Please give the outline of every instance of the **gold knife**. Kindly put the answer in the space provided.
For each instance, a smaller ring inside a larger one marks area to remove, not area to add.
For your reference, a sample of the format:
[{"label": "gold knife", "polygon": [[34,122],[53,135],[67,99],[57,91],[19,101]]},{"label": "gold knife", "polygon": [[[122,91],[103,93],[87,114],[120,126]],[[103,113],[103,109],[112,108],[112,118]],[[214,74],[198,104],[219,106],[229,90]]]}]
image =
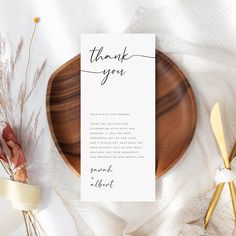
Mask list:
[{"label": "gold knife", "polygon": [[[211,201],[205,217],[204,226],[206,228],[213,213],[216,205],[218,201],[224,186],[224,183],[221,183],[217,185],[216,189],[212,198],[212,201]],[[232,150],[230,155],[229,158],[230,163],[236,155],[236,141],[235,143]]]},{"label": "gold knife", "polygon": [[230,154],[229,158],[230,164],[232,160],[233,160],[236,155],[236,141],[235,143]]},{"label": "gold knife", "polygon": [[[216,103],[212,110],[211,115],[211,123],[212,129],[219,147],[224,163],[225,168],[230,169],[230,161],[228,157],[225,141],[225,139],[221,115],[219,103]],[[213,213],[216,205],[218,201],[224,186],[224,183],[219,183],[221,184],[218,184],[207,212],[204,223],[205,228],[206,228]],[[231,197],[234,211],[235,218],[236,220],[236,191],[235,186],[233,181],[229,183],[228,183],[230,190]],[[232,151],[233,152],[234,152],[235,146],[234,147]],[[234,158],[231,155],[230,159]]]},{"label": "gold knife", "polygon": [[226,168],[230,168],[230,163],[228,157],[225,141],[224,131],[223,128],[221,116],[220,107],[218,101],[214,106],[212,110],[210,120],[212,129],[219,147],[224,163],[224,164]]}]

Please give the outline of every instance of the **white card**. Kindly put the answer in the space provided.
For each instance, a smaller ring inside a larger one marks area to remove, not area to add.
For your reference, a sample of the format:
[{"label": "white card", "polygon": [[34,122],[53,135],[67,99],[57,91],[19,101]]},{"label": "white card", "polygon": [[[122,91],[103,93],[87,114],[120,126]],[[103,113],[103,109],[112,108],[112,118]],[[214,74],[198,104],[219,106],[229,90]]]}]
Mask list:
[{"label": "white card", "polygon": [[83,34],[81,37],[81,201],[155,201],[155,36],[151,34]]}]

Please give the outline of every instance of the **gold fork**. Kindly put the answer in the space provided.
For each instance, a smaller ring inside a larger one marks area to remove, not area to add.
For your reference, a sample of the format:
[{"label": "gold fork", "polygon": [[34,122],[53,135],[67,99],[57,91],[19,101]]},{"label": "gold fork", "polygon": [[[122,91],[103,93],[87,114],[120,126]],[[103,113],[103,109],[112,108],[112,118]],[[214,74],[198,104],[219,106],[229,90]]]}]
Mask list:
[{"label": "gold fork", "polygon": [[[211,123],[212,129],[219,147],[224,163],[225,168],[230,169],[231,169],[231,162],[236,154],[236,143],[235,143],[233,148],[229,157],[228,156],[225,141],[223,128],[221,116],[219,103],[216,103],[212,110],[211,115]],[[204,227],[206,228],[213,213],[222,191],[224,187],[225,183],[221,183],[217,185],[217,186],[213,196],[212,201],[211,201],[205,217],[204,223]],[[232,181],[228,183],[230,190],[230,191],[233,207],[235,219],[236,219],[236,189],[233,181]]]}]

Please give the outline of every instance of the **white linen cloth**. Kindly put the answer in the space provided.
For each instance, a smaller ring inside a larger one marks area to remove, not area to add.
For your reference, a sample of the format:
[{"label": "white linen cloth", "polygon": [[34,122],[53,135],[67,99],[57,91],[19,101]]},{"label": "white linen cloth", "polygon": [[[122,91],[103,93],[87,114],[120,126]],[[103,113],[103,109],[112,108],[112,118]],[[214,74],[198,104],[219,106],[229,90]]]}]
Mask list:
[{"label": "white linen cloth", "polygon": [[[40,145],[43,149],[38,150],[37,156],[41,158],[43,168],[32,174],[33,181],[37,183],[37,179],[48,173],[50,178],[44,177],[40,182],[44,187],[44,193],[43,202],[39,216],[48,235],[82,235],[115,236],[121,235],[131,236],[219,235],[236,235],[228,187],[225,189],[207,230],[203,230],[203,219],[213,192],[215,170],[223,163],[210,127],[209,117],[211,108],[217,100],[221,102],[228,147],[230,149],[236,139],[236,107],[235,103],[236,83],[236,33],[235,29],[236,15],[236,2],[232,0],[225,1],[215,0],[173,0],[160,2],[156,1],[106,1],[102,4],[98,1],[58,1],[50,0],[45,3],[38,1],[27,1],[20,3],[12,0],[6,1],[0,0],[1,5],[0,16],[0,29],[4,31],[12,46],[16,44],[18,37],[23,34],[29,35],[31,31],[29,23],[33,16],[38,15],[42,18],[41,27],[35,43],[39,48],[34,48],[35,62],[36,66],[47,56],[48,65],[44,80],[38,93],[36,106],[44,105],[43,96],[49,76],[56,68],[71,58],[79,52],[79,34],[83,32],[120,32],[125,31],[139,33],[155,33],[157,37],[157,47],[175,61],[187,76],[194,90],[198,107],[198,120],[196,132],[190,147],[179,162],[166,174],[157,180],[156,185],[157,199],[155,203],[81,203],[79,199],[80,193],[79,189],[80,183],[79,177],[67,167],[54,148],[49,156],[49,131],[47,127]],[[127,28],[128,23],[134,13],[140,5],[146,7],[139,10]],[[44,106],[44,112],[40,126],[45,127],[47,123]],[[22,235],[22,231],[14,231],[11,235]],[[0,235],[7,235],[0,226]],[[4,219],[6,214],[0,213],[0,219]],[[28,112],[34,109],[29,105]],[[4,210],[6,202],[0,208]],[[35,157],[31,163],[36,164]],[[25,62],[26,55],[21,59]],[[49,161],[49,167],[45,164]]]}]

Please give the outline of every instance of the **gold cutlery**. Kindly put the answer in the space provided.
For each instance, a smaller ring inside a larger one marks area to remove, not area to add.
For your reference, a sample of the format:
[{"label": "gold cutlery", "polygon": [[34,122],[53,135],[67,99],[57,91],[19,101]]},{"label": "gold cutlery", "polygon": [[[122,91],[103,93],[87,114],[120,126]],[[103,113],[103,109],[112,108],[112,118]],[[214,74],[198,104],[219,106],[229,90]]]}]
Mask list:
[{"label": "gold cutlery", "polygon": [[[226,169],[231,169],[231,164],[230,164],[232,160],[236,154],[236,142],[233,148],[229,157],[228,157],[223,127],[221,116],[220,107],[219,103],[216,103],[213,108],[211,114],[211,119],[210,119],[213,132],[217,142],[223,159],[224,165]],[[226,183],[221,183],[217,185],[217,186],[213,196],[212,201],[211,201],[205,217],[204,223],[204,227],[206,228],[213,213],[220,196],[225,184]],[[232,181],[228,183],[230,190],[231,198],[233,206],[234,214],[236,220],[236,189],[233,181]]]}]

